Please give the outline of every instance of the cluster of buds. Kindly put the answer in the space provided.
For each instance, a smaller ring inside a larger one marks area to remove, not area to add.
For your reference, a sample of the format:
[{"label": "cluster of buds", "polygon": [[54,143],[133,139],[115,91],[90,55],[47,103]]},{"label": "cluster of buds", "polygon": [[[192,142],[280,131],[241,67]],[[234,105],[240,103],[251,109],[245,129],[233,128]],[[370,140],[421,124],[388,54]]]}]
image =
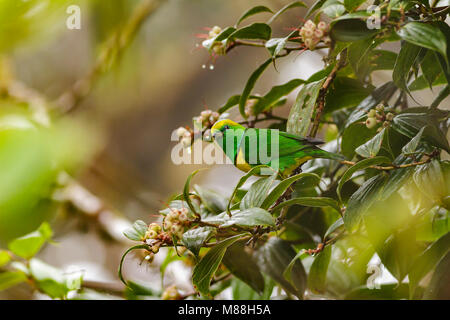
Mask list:
[{"label": "cluster of buds", "polygon": [[377,126],[377,124],[382,123],[382,126],[377,130],[379,131],[389,126],[394,117],[394,114],[390,112],[386,113],[383,104],[378,104],[375,108],[368,111],[367,119],[365,123],[367,127],[367,128],[371,129]]},{"label": "cluster of buds", "polygon": [[179,209],[171,209],[171,212],[165,216],[163,222],[163,226],[164,230],[170,234],[175,236],[179,239],[181,239],[185,230],[185,227],[189,226],[190,223],[188,215],[188,208],[181,208]]},{"label": "cluster of buds", "polygon": [[191,146],[193,139],[193,137],[194,133],[188,128],[184,127],[180,127],[176,130],[176,134],[181,140],[181,142],[185,148],[187,148]]},{"label": "cluster of buds", "polygon": [[322,39],[324,43],[329,44],[330,40],[329,36],[327,35],[329,30],[329,26],[326,22],[322,21],[316,25],[312,20],[308,20],[300,30],[300,35],[306,47],[313,50]]},{"label": "cluster of buds", "polygon": [[220,115],[219,113],[208,109],[202,111],[199,116],[193,118],[194,122],[201,123],[203,129],[207,129],[212,127],[217,120],[219,119]]},{"label": "cluster of buds", "polygon": [[170,236],[167,232],[163,232],[163,231],[160,225],[156,223],[151,223],[148,227],[145,236],[145,242],[150,248],[147,254],[144,259],[150,263],[154,260],[154,255],[159,252],[161,245],[166,244],[171,244],[172,240]]},{"label": "cluster of buds", "polygon": [[206,40],[202,43],[203,47],[207,48],[217,54],[222,54],[224,53],[224,49],[225,47],[223,43],[219,41],[214,41],[214,37],[215,39],[222,31],[222,29],[218,26],[213,26],[215,27],[211,28],[208,34],[207,40]]}]

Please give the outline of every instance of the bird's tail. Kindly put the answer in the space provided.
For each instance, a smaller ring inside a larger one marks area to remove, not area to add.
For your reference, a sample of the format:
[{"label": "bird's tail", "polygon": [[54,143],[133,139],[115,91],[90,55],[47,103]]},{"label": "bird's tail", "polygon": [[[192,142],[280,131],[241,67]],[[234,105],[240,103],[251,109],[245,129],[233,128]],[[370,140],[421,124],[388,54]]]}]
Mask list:
[{"label": "bird's tail", "polygon": [[345,160],[345,157],[339,154],[326,151],[318,148],[314,154],[313,157],[316,158],[323,158],[327,159],[338,160],[340,161]]}]

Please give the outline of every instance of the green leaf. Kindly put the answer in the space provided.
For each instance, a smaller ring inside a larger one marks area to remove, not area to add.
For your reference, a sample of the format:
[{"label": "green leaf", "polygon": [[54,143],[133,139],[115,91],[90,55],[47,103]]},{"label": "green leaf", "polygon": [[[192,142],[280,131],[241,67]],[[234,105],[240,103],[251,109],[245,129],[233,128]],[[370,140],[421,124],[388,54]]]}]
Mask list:
[{"label": "green leaf", "polygon": [[247,18],[256,14],[264,12],[268,12],[273,13],[272,10],[265,6],[261,6],[256,6],[250,9],[243,13],[236,24],[237,27],[241,22]]},{"label": "green leaf", "polygon": [[241,177],[233,191],[233,192],[229,200],[227,207],[227,212],[230,216],[230,210],[232,203],[233,199],[234,199],[238,192],[240,187],[252,176],[256,174],[260,171],[261,168],[270,168],[266,165],[260,165],[254,167],[243,176]]},{"label": "green leaf", "polygon": [[203,204],[207,207],[208,210],[216,214],[220,213],[226,210],[228,199],[226,198],[221,194],[215,191],[201,187],[198,185],[194,185],[194,189],[201,199]]},{"label": "green leaf", "polygon": [[429,50],[427,50],[426,54],[423,60],[420,61],[421,70],[424,77],[428,83],[430,89],[431,89],[434,82],[438,77],[441,72],[441,67],[439,63],[436,63],[436,57],[434,52]]},{"label": "green leaf", "polygon": [[336,77],[327,93],[325,103],[325,107],[324,112],[328,113],[344,108],[354,107],[359,105],[363,99],[373,91],[373,87],[364,87],[362,83],[356,79],[351,78],[347,77]]},{"label": "green leaf", "polygon": [[443,173],[443,169],[440,162],[435,159],[430,162],[416,167],[415,171],[413,175],[413,179],[415,183],[421,192],[425,194],[429,198],[439,204],[444,197],[448,196],[448,191],[446,187],[446,178]]},{"label": "green leaf", "polygon": [[270,188],[272,185],[278,174],[276,171],[274,174],[266,178],[261,178],[252,184],[248,191],[244,197],[241,201],[240,208],[242,210],[248,209],[254,207],[260,207],[263,203],[268,193]]},{"label": "green leaf", "polygon": [[133,223],[132,227],[127,229],[122,233],[129,239],[135,241],[144,241],[145,239],[145,235],[148,228],[148,226],[145,222],[141,220],[138,220]]},{"label": "green leaf", "polygon": [[269,209],[270,206],[275,203],[280,196],[282,196],[285,191],[295,182],[301,179],[306,178],[312,178],[318,182],[316,183],[320,182],[320,177],[317,175],[313,173],[302,173],[295,175],[284,180],[279,183],[271,192],[266,198],[263,203],[262,202],[261,208],[265,209]]},{"label": "green leaf", "polygon": [[328,237],[332,234],[337,230],[343,226],[344,224],[343,218],[340,218],[334,222],[327,230],[325,233],[324,238],[323,236],[323,241],[326,241]]},{"label": "green leaf", "polygon": [[210,283],[213,276],[217,270],[221,262],[227,248],[240,239],[244,235],[240,234],[229,238],[220,242],[209,250],[206,254],[194,268],[192,276],[192,280],[195,288],[203,295],[208,295],[209,291]]},{"label": "green leaf", "polygon": [[264,279],[260,271],[259,266],[255,262],[250,254],[245,251],[245,245],[241,242],[236,242],[228,248],[223,258],[223,263],[230,272],[235,276],[250,286],[254,290],[260,294],[262,294],[265,286]]},{"label": "green leaf", "polygon": [[438,52],[447,59],[447,48],[446,37],[439,28],[433,25],[421,22],[417,22],[413,21],[406,24],[396,32],[402,39],[407,41],[415,45],[433,50]]},{"label": "green leaf", "polygon": [[203,245],[214,233],[215,228],[211,227],[199,227],[197,228],[188,230],[183,234],[182,241],[183,245],[188,249],[196,256],[198,256],[200,250]]},{"label": "green leaf", "polygon": [[322,5],[321,9],[323,13],[324,13],[331,18],[336,18],[340,16],[345,12],[345,8],[341,1],[337,0],[328,0]]},{"label": "green leaf", "polygon": [[439,121],[444,117],[446,117],[446,112],[440,110],[432,109],[425,107],[416,107],[414,108],[408,108],[403,112],[394,117],[392,124],[392,128],[404,135],[410,138],[415,137],[422,128],[426,127],[423,132],[423,139],[433,146],[443,149],[450,153],[450,147],[447,139],[444,133],[439,129]]},{"label": "green leaf", "polygon": [[[422,75],[418,77],[408,86],[409,91],[414,91],[421,90],[425,89],[429,87],[428,83],[424,75]],[[446,76],[442,73],[440,73],[436,80],[433,82],[432,86],[434,87],[439,86],[445,84],[447,84]]]},{"label": "green leaf", "polygon": [[423,132],[424,131],[426,127],[422,127],[419,131],[402,149],[402,153],[405,155],[410,155],[414,154],[420,142]]},{"label": "green leaf", "polygon": [[345,20],[340,20],[331,25],[330,35],[335,41],[352,42],[372,37],[378,31],[374,29],[368,29],[366,22],[358,19],[349,19]]},{"label": "green leaf", "polygon": [[8,245],[9,250],[15,254],[25,259],[29,259],[35,255],[47,241],[51,238],[53,234],[49,224],[44,222],[37,230],[31,233],[16,239],[12,240]]},{"label": "green leaf", "polygon": [[254,39],[269,40],[271,36],[271,27],[264,23],[255,23],[248,26],[239,29],[235,31],[231,34],[229,38],[232,39],[250,39],[250,40]]},{"label": "green leaf", "polygon": [[386,129],[382,129],[379,133],[376,134],[373,138],[362,145],[355,149],[355,152],[363,157],[369,158],[371,157],[375,157],[378,153],[380,150],[384,135]]},{"label": "green leaf", "polygon": [[275,86],[264,96],[256,103],[253,109],[255,115],[256,115],[262,112],[270,109],[273,104],[277,102],[281,98],[286,95],[299,86],[304,83],[304,80],[298,79],[294,79],[282,85]]},{"label": "green leaf", "polygon": [[[376,89],[359,104],[352,112],[348,118],[345,126],[346,128],[356,122],[361,120],[366,117],[366,113],[371,109],[383,101],[387,101],[390,99],[397,89],[393,82],[387,82],[381,86]],[[350,153],[354,154],[354,150],[350,150]],[[359,144],[354,147],[356,148]]]},{"label": "green leaf", "polygon": [[342,135],[342,139],[341,146],[342,153],[346,158],[351,159],[355,154],[355,149],[359,146],[365,143],[371,139],[376,133],[377,128],[368,129],[365,123],[356,122],[345,128],[345,129]]},{"label": "green leaf", "polygon": [[283,7],[278,11],[268,20],[267,24],[271,24],[276,19],[283,13],[290,9],[297,7],[307,7],[305,3],[301,1],[294,1],[288,4]]},{"label": "green leaf", "polygon": [[18,284],[26,281],[27,280],[27,276],[22,272],[18,271],[8,271],[0,273],[0,291],[5,290]]},{"label": "green leaf", "polygon": [[5,250],[0,250],[0,267],[2,267],[6,265],[11,261],[11,257],[9,252]]},{"label": "green leaf", "polygon": [[430,108],[437,108],[442,101],[450,95],[450,85],[447,84],[439,93],[437,97],[435,99],[430,106]]},{"label": "green leaf", "polygon": [[314,107],[320,91],[325,80],[325,77],[324,79],[310,83],[304,85],[298,94],[294,105],[291,109],[288,119],[287,126],[287,132],[295,134],[301,136],[306,136],[310,125],[312,116],[314,112]]},{"label": "green leaf", "polygon": [[233,27],[227,27],[218,35],[214,38],[212,42],[222,41],[227,39],[237,30]]},{"label": "green leaf", "polygon": [[403,90],[408,91],[407,85],[407,81],[410,69],[414,64],[418,57],[422,49],[416,45],[405,42],[402,46],[396,60],[393,72],[393,80],[396,85]]},{"label": "green leaf", "polygon": [[185,183],[183,191],[183,197],[193,214],[197,216],[198,214],[191,200],[190,195],[190,184],[193,177],[194,176],[201,170],[199,169],[200,170],[196,170],[189,175]]},{"label": "green leaf", "polygon": [[34,258],[30,260],[30,273],[38,287],[46,294],[53,298],[66,298],[68,291],[77,290],[81,287],[82,273],[75,273],[71,275],[66,275],[60,270],[37,259]]},{"label": "green leaf", "polygon": [[331,198],[323,197],[297,197],[299,198],[294,198],[283,202],[274,208],[271,212],[275,213],[279,212],[283,207],[290,206],[295,204],[310,207],[326,207],[328,206],[340,213],[341,211],[337,201]]},{"label": "green leaf", "polygon": [[392,284],[381,284],[379,288],[369,288],[366,286],[362,286],[354,288],[350,292],[346,293],[344,299],[347,300],[404,300],[408,299],[408,284],[403,283],[401,284],[396,283]]},{"label": "green leaf", "polygon": [[[220,109],[219,107],[218,113],[220,113],[221,114],[225,112],[236,105],[238,105],[241,97],[241,95],[233,95],[233,96],[229,98],[225,104]],[[262,98],[259,96],[255,96],[251,95],[250,98],[258,100]]]},{"label": "green leaf", "polygon": [[340,180],[336,191],[341,202],[342,202],[341,192],[342,188],[346,181],[348,181],[352,176],[355,172],[366,169],[367,168],[374,165],[378,165],[384,163],[390,163],[390,159],[386,157],[382,156],[377,157],[369,158],[358,162],[347,170],[342,176]]},{"label": "green leaf", "polygon": [[332,249],[332,245],[327,245],[315,258],[311,266],[308,277],[308,286],[310,290],[314,293],[324,293],[326,289],[326,279],[328,268],[330,262]]},{"label": "green leaf", "polygon": [[366,181],[350,198],[344,216],[344,225],[349,231],[353,231],[358,224],[373,204],[379,197],[383,187],[386,181],[386,176],[379,174]]},{"label": "green leaf", "polygon": [[269,40],[265,43],[265,46],[268,50],[271,55],[272,58],[276,58],[281,52],[284,49],[289,37],[284,37],[286,38],[273,38]]},{"label": "green leaf", "polygon": [[[300,260],[296,259],[294,262],[293,260],[296,256],[295,252],[289,244],[283,240],[272,236],[258,251],[259,264],[263,272],[270,276],[274,280],[281,285],[285,291],[295,295],[300,298],[302,298],[306,288],[307,278],[304,268]],[[284,275],[284,271],[289,267],[291,260],[293,262],[287,275],[287,279]]]},{"label": "green leaf", "polygon": [[257,80],[270,63],[271,63],[272,59],[271,58],[267,60],[258,68],[258,69],[254,71],[247,82],[239,101],[239,109],[241,116],[245,118],[246,119],[247,117],[245,113],[245,105],[248,98]]},{"label": "green leaf", "polygon": [[232,215],[231,217],[225,212],[215,216],[212,216],[202,220],[209,223],[217,224],[221,227],[228,227],[234,225],[242,226],[246,227],[261,226],[275,226],[274,218],[266,210],[256,207],[251,208],[238,211],[231,211]]},{"label": "green leaf", "polygon": [[421,279],[426,275],[432,270],[433,270],[440,260],[449,252],[450,248],[450,232],[449,232],[431,245],[416,259],[413,266],[408,275],[410,286],[410,297],[414,296],[415,291]]},{"label": "green leaf", "polygon": [[352,11],[356,9],[366,1],[364,0],[344,0],[344,5],[347,11]]}]

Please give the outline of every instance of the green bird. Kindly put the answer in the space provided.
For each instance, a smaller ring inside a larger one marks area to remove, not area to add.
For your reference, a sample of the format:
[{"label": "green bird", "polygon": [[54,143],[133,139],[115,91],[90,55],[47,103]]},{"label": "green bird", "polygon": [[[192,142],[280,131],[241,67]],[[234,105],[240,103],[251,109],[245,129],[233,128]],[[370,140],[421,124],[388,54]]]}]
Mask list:
[{"label": "green bird", "polygon": [[225,119],[215,123],[211,129],[211,133],[215,142],[221,147],[226,155],[238,169],[247,172],[257,165],[268,165],[278,172],[284,177],[288,177],[299,168],[305,162],[314,158],[321,158],[339,160],[343,160],[342,156],[337,154],[328,152],[315,146],[324,142],[314,139],[301,137],[296,135],[274,129],[267,129],[247,128],[231,120]]}]

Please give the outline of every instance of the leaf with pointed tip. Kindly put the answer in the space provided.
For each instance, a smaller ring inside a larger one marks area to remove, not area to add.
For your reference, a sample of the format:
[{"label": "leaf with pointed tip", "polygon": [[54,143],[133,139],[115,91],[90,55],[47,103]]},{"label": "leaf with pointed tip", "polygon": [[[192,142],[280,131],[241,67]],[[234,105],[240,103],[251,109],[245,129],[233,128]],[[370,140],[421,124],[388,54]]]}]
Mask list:
[{"label": "leaf with pointed tip", "polygon": [[348,181],[352,176],[355,172],[366,169],[367,168],[374,165],[378,165],[384,163],[390,163],[390,159],[386,157],[382,156],[377,157],[369,158],[358,162],[347,170],[342,176],[340,180],[336,191],[340,200],[342,201],[341,192],[342,188],[346,181]]},{"label": "leaf with pointed tip", "polygon": [[310,290],[314,293],[321,293],[325,292],[326,288],[326,280],[328,268],[331,258],[332,245],[328,245],[319,253],[318,253],[313,262],[309,271],[308,280],[308,286]]},{"label": "leaf with pointed tip", "polygon": [[320,177],[317,175],[313,173],[302,173],[295,175],[284,180],[279,183],[271,192],[266,198],[263,203],[262,202],[261,208],[265,209],[269,209],[270,206],[275,203],[280,196],[295,182],[303,178],[312,178],[318,182],[320,181]]},{"label": "leaf with pointed tip", "polygon": [[259,40],[269,40],[271,36],[271,31],[272,33],[270,26],[264,23],[255,23],[248,26],[238,29],[232,33],[229,37],[231,39],[238,39]]},{"label": "leaf with pointed tip", "polygon": [[447,60],[447,45],[446,38],[442,32],[439,28],[433,25],[426,23],[413,21],[406,24],[397,31],[397,33],[402,39],[407,41],[415,45],[433,50],[439,52]]},{"label": "leaf with pointed tip", "polygon": [[245,247],[243,242],[236,242],[228,248],[223,258],[223,263],[228,270],[235,276],[247,284],[257,292],[262,295],[265,286],[264,279],[260,271],[259,266],[255,262],[250,254],[245,251]]},{"label": "leaf with pointed tip", "polygon": [[290,206],[295,204],[310,207],[331,207],[339,213],[341,212],[340,208],[336,200],[326,197],[297,197],[299,198],[294,198],[283,202],[277,206],[272,210],[273,214],[279,212],[283,207]]},{"label": "leaf with pointed tip", "polygon": [[273,11],[272,10],[265,6],[259,5],[261,6],[256,6],[252,8],[251,8],[242,14],[242,16],[241,16],[236,24],[237,27],[241,22],[247,18],[256,14],[264,12],[268,12],[273,13]]},{"label": "leaf with pointed tip", "polygon": [[425,130],[426,126],[424,127],[422,127],[419,131],[402,149],[402,153],[406,155],[409,155],[414,154],[419,144],[424,130]]},{"label": "leaf with pointed tip", "polygon": [[[272,236],[258,251],[259,264],[263,272],[270,276],[274,280],[281,285],[282,288],[288,292],[302,298],[306,288],[307,278],[303,265],[300,260],[293,261],[296,256],[295,252],[287,242],[281,239]],[[285,277],[284,272],[289,266],[290,268]],[[293,262],[290,266],[291,260]]]},{"label": "leaf with pointed tip", "polygon": [[0,291],[5,290],[18,284],[26,281],[28,279],[27,278],[26,274],[20,271],[7,271],[5,272],[1,272],[0,275]]},{"label": "leaf with pointed tip", "polygon": [[133,223],[132,227],[127,229],[122,233],[129,239],[135,241],[142,241],[145,239],[145,235],[148,228],[148,224],[141,220],[138,220]]},{"label": "leaf with pointed tip", "polygon": [[254,207],[260,207],[263,203],[272,185],[278,174],[276,171],[274,174],[266,178],[261,178],[252,184],[248,191],[244,197],[241,201],[240,208],[242,210],[248,209]]},{"label": "leaf with pointed tip", "polygon": [[283,7],[278,11],[269,19],[267,23],[270,24],[276,19],[283,13],[290,9],[297,7],[307,7],[305,3],[301,1],[294,1],[288,4]]},{"label": "leaf with pointed tip", "polygon": [[214,231],[214,227],[199,227],[197,228],[188,230],[183,234],[182,241],[183,245],[189,250],[196,256],[198,256],[200,249],[207,240],[213,235]]},{"label": "leaf with pointed tip", "polygon": [[325,78],[321,79],[321,80],[310,83],[304,85],[298,94],[295,103],[290,112],[287,123],[287,132],[295,134],[301,136],[306,136],[310,125],[312,116],[314,112],[314,107],[320,91],[325,80]]},{"label": "leaf with pointed tip", "polygon": [[269,40],[265,43],[265,46],[268,50],[271,55],[272,58],[274,58],[278,56],[285,47],[288,40],[288,37],[284,37],[286,38],[273,38]]},{"label": "leaf with pointed tip", "polygon": [[25,259],[29,259],[38,253],[38,252],[47,241],[52,237],[53,233],[50,226],[47,222],[44,222],[36,231],[15,239],[8,243],[8,247],[11,252],[20,257]]},{"label": "leaf with pointed tip", "polygon": [[419,56],[422,49],[418,46],[407,42],[403,43],[394,66],[393,73],[393,80],[396,85],[400,88],[408,92],[407,81],[410,69],[414,64]]},{"label": "leaf with pointed tip", "polygon": [[272,61],[271,57],[270,59],[266,60],[259,68],[254,71],[248,80],[246,84],[243,92],[239,100],[239,110],[242,117],[247,118],[247,116],[245,112],[245,105],[248,98],[256,82],[261,75],[267,67]]},{"label": "leaf with pointed tip", "polygon": [[217,270],[228,247],[240,239],[244,235],[240,234],[226,239],[220,242],[210,249],[194,268],[192,276],[192,280],[195,288],[203,295],[208,295],[209,293],[210,283],[213,276]]},{"label": "leaf with pointed tip", "polygon": [[384,175],[380,174],[366,181],[350,198],[344,216],[344,224],[347,230],[353,231],[370,208],[374,202],[378,200],[387,179]]},{"label": "leaf with pointed tip", "polygon": [[376,134],[373,138],[362,145],[355,149],[355,152],[363,157],[369,158],[371,157],[375,157],[378,153],[380,150],[384,135],[386,129],[382,129],[379,133]]}]

